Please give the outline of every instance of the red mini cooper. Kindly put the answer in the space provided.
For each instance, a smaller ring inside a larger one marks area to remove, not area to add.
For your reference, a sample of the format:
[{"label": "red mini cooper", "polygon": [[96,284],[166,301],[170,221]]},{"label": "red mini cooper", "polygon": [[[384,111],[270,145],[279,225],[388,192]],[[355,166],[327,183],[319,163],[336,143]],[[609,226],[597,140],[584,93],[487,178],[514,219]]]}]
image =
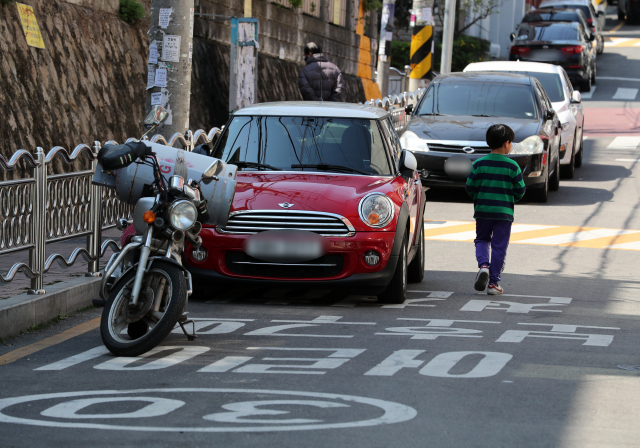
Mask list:
[{"label": "red mini cooper", "polygon": [[186,265],[193,276],[196,289],[205,291],[212,281],[319,289],[347,289],[361,295],[376,295],[381,302],[400,303],[405,302],[407,282],[420,282],[424,275],[425,254],[423,232],[425,198],[413,154],[402,149],[388,112],[378,107],[341,103],[302,102],[260,103],[238,111],[232,116],[211,155],[238,167],[236,192],[228,223],[223,227],[206,227],[201,231],[202,247],[185,251]]}]

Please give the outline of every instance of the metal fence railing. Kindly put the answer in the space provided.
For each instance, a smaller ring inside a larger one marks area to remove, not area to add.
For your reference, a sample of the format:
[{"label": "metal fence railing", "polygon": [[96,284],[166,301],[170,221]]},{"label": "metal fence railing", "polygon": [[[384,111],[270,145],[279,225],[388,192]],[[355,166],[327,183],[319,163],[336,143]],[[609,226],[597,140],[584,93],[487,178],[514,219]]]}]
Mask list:
[{"label": "metal fence railing", "polygon": [[[28,294],[45,294],[43,278],[56,260],[62,267],[70,267],[81,257],[89,264],[85,276],[94,277],[100,276],[99,261],[109,247],[119,252],[120,248],[113,240],[106,240],[101,244],[103,230],[114,227],[119,219],[130,217],[134,207],[121,201],[115,195],[115,190],[92,184],[92,177],[97,165],[97,156],[102,144],[96,141],[93,146],[80,144],[69,154],[65,148],[57,146],[46,153],[39,146],[34,154],[24,149],[17,150],[8,161],[0,154],[0,170],[12,171],[22,159],[33,169],[32,176],[27,178],[0,182],[0,256],[22,251],[29,250],[29,263],[20,262],[13,264],[6,274],[0,273],[0,283],[9,284],[20,271],[32,280]],[[195,132],[188,131],[183,135],[177,132],[167,141],[161,134],[150,138],[151,142],[172,146],[177,143],[190,152],[197,144],[211,142],[220,135],[221,129],[213,128],[207,133],[201,129]],[[84,154],[91,162],[91,169],[82,171],[53,175],[48,175],[47,168],[57,157],[62,157],[67,164],[73,164]],[[68,259],[59,254],[52,254],[47,257],[45,244],[84,236],[88,237],[86,247],[75,248]],[[114,140],[104,143],[117,144]]]},{"label": "metal fence railing", "polygon": [[404,92],[399,95],[393,95],[379,99],[372,99],[369,101],[365,102],[365,105],[373,105],[384,109],[390,111],[393,124],[396,131],[400,134],[405,130],[408,125],[409,121],[406,113],[405,108],[410,105],[416,106],[426,89],[418,89],[413,92]]}]

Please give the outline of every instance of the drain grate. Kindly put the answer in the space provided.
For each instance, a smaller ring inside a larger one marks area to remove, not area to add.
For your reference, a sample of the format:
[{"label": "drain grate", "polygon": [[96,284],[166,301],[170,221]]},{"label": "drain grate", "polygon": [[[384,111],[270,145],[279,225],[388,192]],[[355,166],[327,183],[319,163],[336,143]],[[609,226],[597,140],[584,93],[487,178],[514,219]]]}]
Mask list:
[{"label": "drain grate", "polygon": [[631,365],[624,364],[616,366],[620,369],[632,371],[640,371],[640,365]]}]

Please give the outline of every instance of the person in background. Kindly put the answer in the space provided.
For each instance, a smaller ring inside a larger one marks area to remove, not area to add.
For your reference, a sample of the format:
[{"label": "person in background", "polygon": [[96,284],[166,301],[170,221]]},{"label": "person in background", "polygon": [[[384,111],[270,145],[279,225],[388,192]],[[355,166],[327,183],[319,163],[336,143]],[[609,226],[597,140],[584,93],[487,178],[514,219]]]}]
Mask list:
[{"label": "person in background", "polygon": [[333,101],[338,102],[342,101],[343,87],[344,89],[342,73],[339,68],[328,61],[326,56],[322,52],[322,48],[316,43],[311,42],[304,46],[304,58],[307,65],[301,69],[299,76],[299,88],[303,98],[306,101]]},{"label": "person in background", "polygon": [[520,168],[516,162],[505,156],[511,151],[514,138],[514,131],[506,125],[496,124],[489,127],[486,134],[486,141],[491,150],[490,154],[475,161],[466,183],[466,191],[473,198],[476,227],[475,251],[479,269],[474,286],[477,291],[484,291],[487,287],[487,294],[492,295],[503,294],[503,289],[499,284],[504,267],[514,214],[514,203],[525,195],[525,186]]}]

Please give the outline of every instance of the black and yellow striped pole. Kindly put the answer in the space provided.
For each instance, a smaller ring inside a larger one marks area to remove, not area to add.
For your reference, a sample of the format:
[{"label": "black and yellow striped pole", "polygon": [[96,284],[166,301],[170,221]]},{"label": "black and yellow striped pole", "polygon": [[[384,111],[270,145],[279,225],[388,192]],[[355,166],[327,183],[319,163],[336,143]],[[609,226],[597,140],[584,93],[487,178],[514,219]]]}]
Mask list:
[{"label": "black and yellow striped pole", "polygon": [[433,26],[429,25],[424,25],[420,26],[416,24],[413,30],[410,49],[410,64],[411,68],[410,81],[410,90],[414,90],[423,86],[419,80],[428,80],[432,79],[433,69],[432,61],[433,57],[432,53],[433,47]]}]

